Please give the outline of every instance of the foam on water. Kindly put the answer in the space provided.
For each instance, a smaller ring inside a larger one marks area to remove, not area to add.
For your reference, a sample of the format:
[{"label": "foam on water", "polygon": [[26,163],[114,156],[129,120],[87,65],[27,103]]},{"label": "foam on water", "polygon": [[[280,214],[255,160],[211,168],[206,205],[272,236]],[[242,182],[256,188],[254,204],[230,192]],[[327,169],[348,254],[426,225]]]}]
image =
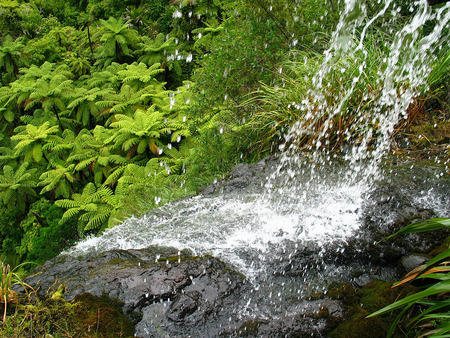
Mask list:
[{"label": "foam on water", "polygon": [[[249,265],[247,252],[261,256],[267,255],[286,241],[296,242],[313,241],[320,245],[339,240],[343,241],[352,235],[359,226],[359,213],[362,201],[358,187],[328,187],[327,191],[323,190],[309,193],[316,196],[305,202],[301,196],[292,196],[289,201],[281,199],[275,202],[269,199],[262,199],[260,194],[252,194],[240,196],[222,195],[211,197],[199,196],[165,205],[152,214],[139,218],[132,218],[120,225],[108,230],[101,237],[92,237],[79,243],[67,252],[73,254],[94,251],[104,251],[114,249],[137,249],[155,245],[171,246],[182,249],[187,248],[199,255],[211,254],[237,265],[242,272],[252,276],[256,271]],[[293,198],[299,202],[293,204]]]}]

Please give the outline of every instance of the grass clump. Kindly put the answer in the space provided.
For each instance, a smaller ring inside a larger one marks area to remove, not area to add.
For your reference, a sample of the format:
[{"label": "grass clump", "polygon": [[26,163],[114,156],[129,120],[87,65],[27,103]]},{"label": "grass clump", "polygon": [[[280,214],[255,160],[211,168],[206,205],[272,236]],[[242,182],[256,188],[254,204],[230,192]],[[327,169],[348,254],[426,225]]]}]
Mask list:
[{"label": "grass clump", "polygon": [[20,285],[24,290],[29,301],[30,299],[29,290],[35,291],[32,287],[23,281],[17,272],[24,264],[19,265],[12,269],[9,264],[5,264],[1,261],[0,280],[0,303],[3,307],[3,327],[5,327],[6,318],[8,309],[8,304],[19,304],[19,297],[16,291],[12,289],[16,285]]}]

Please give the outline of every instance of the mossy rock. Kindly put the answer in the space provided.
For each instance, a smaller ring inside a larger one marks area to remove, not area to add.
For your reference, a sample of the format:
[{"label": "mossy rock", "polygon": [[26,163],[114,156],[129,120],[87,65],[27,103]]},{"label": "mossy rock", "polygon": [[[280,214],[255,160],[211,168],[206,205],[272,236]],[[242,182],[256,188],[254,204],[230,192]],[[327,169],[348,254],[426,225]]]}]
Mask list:
[{"label": "mossy rock", "polygon": [[0,331],[0,337],[18,338],[29,337],[133,337],[135,331],[132,322],[121,312],[121,304],[106,297],[95,297],[90,294],[87,293],[79,295],[73,302],[66,302],[63,297],[51,297],[44,300],[35,299],[29,304],[16,306],[13,313],[9,313],[5,326]]},{"label": "mossy rock", "polygon": [[112,300],[106,296],[96,297],[88,293],[84,293],[77,296],[73,302],[76,306],[75,311],[75,319],[76,331],[85,332],[97,337],[134,337],[134,327],[130,320],[122,313],[121,308],[122,304],[120,302]]},{"label": "mossy rock", "polygon": [[329,338],[382,338],[386,337],[388,331],[388,327],[378,318],[366,318],[369,313],[363,309],[359,308],[359,312],[355,313],[351,318],[345,321],[329,334]]},{"label": "mossy rock", "polygon": [[364,286],[357,294],[360,300],[361,306],[366,310],[371,313],[376,311],[394,302],[400,298],[404,298],[404,297],[417,291],[416,288],[408,284],[400,287],[392,288],[393,283],[384,281],[377,280],[369,283]]},{"label": "mossy rock", "polygon": [[389,282],[376,280],[367,284],[361,289],[352,294],[352,287],[343,283],[341,288],[333,287],[328,295],[343,299],[348,310],[349,316],[346,320],[330,333],[329,337],[338,338],[343,337],[348,338],[355,337],[365,337],[369,338],[385,337],[392,323],[399,311],[378,317],[366,318],[370,314],[392,303],[417,291],[416,288],[410,285],[404,285],[396,288],[392,288],[393,283]]},{"label": "mossy rock", "polygon": [[266,322],[267,321],[257,319],[255,320],[250,320],[243,323],[237,332],[233,333],[236,335],[239,335],[240,337],[257,336],[259,327],[262,324]]},{"label": "mossy rock", "polygon": [[357,289],[350,284],[345,282],[340,283],[333,283],[329,285],[327,294],[326,296],[332,299],[337,299],[342,301],[345,306],[350,306],[359,303],[359,299],[357,295]]}]

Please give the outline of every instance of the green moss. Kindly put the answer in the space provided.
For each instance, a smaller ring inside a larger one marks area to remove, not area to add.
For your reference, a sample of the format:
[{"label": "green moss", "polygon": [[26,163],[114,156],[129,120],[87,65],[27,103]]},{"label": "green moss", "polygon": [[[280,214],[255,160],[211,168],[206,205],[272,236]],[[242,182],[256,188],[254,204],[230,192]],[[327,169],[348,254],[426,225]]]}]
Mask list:
[{"label": "green moss", "polygon": [[412,147],[420,148],[435,145],[448,143],[450,132],[450,121],[446,121],[445,117],[434,114],[422,113],[417,118],[411,125],[407,127],[404,133],[408,138],[411,143]]},{"label": "green moss", "polygon": [[386,337],[388,329],[384,323],[378,318],[373,318],[367,319],[366,316],[370,314],[362,308],[360,306],[351,318],[345,321],[329,334],[329,337],[334,338],[365,338],[363,337],[372,338],[376,338],[378,337],[382,338]]},{"label": "green moss", "polygon": [[417,289],[409,285],[392,288],[392,282],[379,281],[377,280],[366,284],[363,288],[358,291],[350,285],[346,283],[332,285],[328,294],[329,297],[342,300],[347,310],[348,318],[339,325],[336,329],[331,332],[329,336],[334,338],[341,337],[359,337],[375,338],[378,337],[385,337],[391,325],[397,314],[396,313],[372,318],[365,318],[370,314],[393,302],[410,294]]},{"label": "green moss", "polygon": [[353,286],[345,282],[340,283],[332,283],[328,288],[327,297],[334,299],[341,300],[344,305],[350,306],[359,302],[359,299],[357,295],[357,290]]},{"label": "green moss", "polygon": [[430,256],[436,256],[441,253],[450,248],[450,236],[443,241],[443,244],[436,247],[432,249],[429,253]]},{"label": "green moss", "polygon": [[87,293],[77,296],[73,302],[66,302],[62,296],[64,286],[60,286],[53,296],[44,300],[34,299],[31,304],[23,305],[19,305],[9,310],[6,323],[0,331],[0,336],[3,337],[19,338],[24,337],[45,337],[49,336],[58,337],[132,337],[134,334],[134,327],[130,320],[122,313],[121,308],[122,304],[105,296],[101,297],[95,297]]},{"label": "green moss", "polygon": [[241,336],[245,337],[246,336],[254,336],[258,334],[258,332],[259,326],[264,322],[261,320],[250,320],[245,322],[244,322],[239,329],[237,333]]},{"label": "green moss", "polygon": [[98,337],[132,337],[134,334],[134,327],[130,320],[122,313],[121,309],[122,303],[112,300],[106,296],[96,297],[88,293],[84,293],[75,297],[74,304],[76,305],[75,312],[75,325],[76,331],[90,333],[91,336]]},{"label": "green moss", "polygon": [[361,306],[366,310],[370,312],[374,312],[394,302],[400,298],[403,298],[408,295],[413,293],[418,290],[409,284],[400,287],[392,288],[393,283],[382,281],[374,281],[369,283],[357,292],[360,299]]}]

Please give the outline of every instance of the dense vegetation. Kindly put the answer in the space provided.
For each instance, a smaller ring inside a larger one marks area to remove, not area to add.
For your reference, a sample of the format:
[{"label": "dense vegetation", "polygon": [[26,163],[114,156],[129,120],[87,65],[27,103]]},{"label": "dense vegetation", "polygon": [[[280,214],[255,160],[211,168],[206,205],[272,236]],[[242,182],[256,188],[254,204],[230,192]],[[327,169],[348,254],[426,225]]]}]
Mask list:
[{"label": "dense vegetation", "polygon": [[[139,215],[160,204],[195,192],[241,160],[252,161],[278,149],[284,131],[302,116],[302,111],[288,103],[301,101],[320,62],[337,21],[342,4],[331,0],[316,1],[226,0],[76,1],[0,0],[0,253],[11,265],[23,261],[41,262],[54,256],[67,246],[87,234],[95,234],[122,221],[133,214]],[[353,114],[366,98],[362,93],[366,89],[377,92],[376,74],[379,61],[387,51],[383,40],[413,14],[408,9],[409,0],[398,0],[398,14],[387,24],[374,25],[366,34],[371,37],[367,46],[369,69],[365,79],[348,99],[346,112],[340,116],[336,128],[344,130],[353,119]],[[445,93],[448,89],[448,46],[444,44],[436,55],[435,70],[419,101],[422,109],[443,110]],[[354,77],[351,68],[344,76],[329,80],[335,88]],[[376,12],[381,5],[368,4],[367,12]],[[338,138],[328,146],[335,148],[346,140]],[[305,147],[309,140],[300,140],[296,146]],[[426,29],[431,30],[436,23],[431,22]],[[346,137],[357,139],[358,133]]]}]

